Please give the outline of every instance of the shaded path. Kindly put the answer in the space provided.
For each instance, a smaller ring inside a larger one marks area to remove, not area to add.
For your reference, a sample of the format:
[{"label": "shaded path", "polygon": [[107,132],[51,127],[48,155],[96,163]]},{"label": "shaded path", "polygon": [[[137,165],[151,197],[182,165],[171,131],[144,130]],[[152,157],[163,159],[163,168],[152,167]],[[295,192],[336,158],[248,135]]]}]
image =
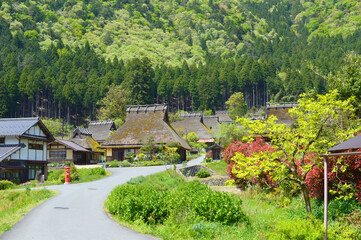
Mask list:
[{"label": "shaded path", "polygon": [[[85,239],[90,240],[108,240],[121,239],[127,240],[138,239],[152,239],[151,237],[131,230],[120,225],[107,216],[103,208],[104,201],[115,186],[127,182],[130,178],[144,175],[144,176],[160,172],[165,170],[166,166],[155,166],[151,167],[125,168],[118,168],[106,169],[111,171],[112,175],[103,179],[92,182],[77,184],[51,186],[46,188],[60,191],[60,194],[52,198],[35,208],[29,213],[9,231],[5,232],[0,239],[13,240],[25,239],[48,240],[66,239],[73,240],[81,240]],[[203,156],[189,162],[188,165],[198,164],[205,157]]]}]

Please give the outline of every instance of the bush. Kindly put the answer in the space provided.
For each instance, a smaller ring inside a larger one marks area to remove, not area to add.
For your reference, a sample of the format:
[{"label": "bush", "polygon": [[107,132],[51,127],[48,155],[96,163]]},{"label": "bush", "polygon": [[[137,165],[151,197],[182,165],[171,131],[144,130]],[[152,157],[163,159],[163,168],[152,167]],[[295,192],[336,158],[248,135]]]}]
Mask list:
[{"label": "bush", "polygon": [[13,182],[6,180],[1,180],[0,183],[0,190],[10,189],[10,188],[14,187],[15,184]]},{"label": "bush", "polygon": [[314,218],[306,219],[297,218],[293,218],[291,225],[289,220],[281,220],[277,222],[273,231],[268,234],[268,239],[301,239],[320,239],[320,240],[324,238],[323,224],[315,219]]},{"label": "bush", "polygon": [[111,167],[112,168],[119,167],[120,162],[116,160],[112,160],[114,161],[108,162],[106,163],[106,167]]},{"label": "bush", "polygon": [[[70,166],[70,181],[73,182],[78,181],[80,180],[80,176],[76,168],[74,163],[72,162],[68,162],[63,165],[66,165]],[[65,171],[64,174],[60,175],[59,180],[64,183],[65,181]]]},{"label": "bush", "polygon": [[142,184],[143,178],[130,180],[131,184],[125,184],[117,187],[113,190],[108,198],[106,205],[110,213],[117,215],[123,220],[128,221],[132,221],[141,220],[147,223],[162,223],[170,217],[177,217],[182,214],[207,221],[214,221],[229,225],[235,224],[239,222],[243,222],[248,221],[241,208],[242,201],[239,197],[232,196],[227,193],[213,191],[208,187],[198,182],[184,182],[175,188],[162,190],[153,185],[147,184]]},{"label": "bush", "polygon": [[200,178],[206,178],[212,175],[210,173],[207,169],[202,168],[199,172],[196,173],[196,176]]},{"label": "bush", "polygon": [[94,168],[90,169],[89,175],[106,175],[106,172],[104,168],[103,168],[97,167],[99,168]]},{"label": "bush", "polygon": [[122,162],[121,163],[121,167],[131,167],[131,163],[127,162],[129,161],[124,161]]}]

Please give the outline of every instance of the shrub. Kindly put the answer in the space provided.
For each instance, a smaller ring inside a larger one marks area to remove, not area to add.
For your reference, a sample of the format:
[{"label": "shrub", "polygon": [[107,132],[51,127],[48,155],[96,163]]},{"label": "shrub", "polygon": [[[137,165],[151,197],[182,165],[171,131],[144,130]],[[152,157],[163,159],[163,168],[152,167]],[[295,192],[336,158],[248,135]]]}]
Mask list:
[{"label": "shrub", "polygon": [[122,162],[121,163],[121,167],[131,167],[131,163],[127,162],[129,161],[124,161]]},{"label": "shrub", "polygon": [[106,175],[106,172],[104,168],[100,168],[101,167],[97,168],[94,168],[90,169],[89,175]]},{"label": "shrub", "polygon": [[167,194],[165,191],[159,191],[154,187],[150,185],[135,185],[125,184],[115,188],[111,193],[108,198],[107,207],[110,213],[118,215],[122,219],[128,221],[134,221],[139,219],[147,223],[161,223],[168,217],[169,213],[165,201]]},{"label": "shrub", "polygon": [[140,177],[132,178],[127,182],[127,184],[134,185],[142,183],[145,179],[145,177],[143,176],[138,176]]},{"label": "shrub", "polygon": [[0,183],[0,190],[10,189],[10,188],[14,187],[15,184],[13,182],[6,180],[1,180]]},{"label": "shrub", "polygon": [[[63,165],[66,165],[70,166],[70,181],[73,182],[78,181],[80,180],[80,176],[74,163],[72,162],[68,162]],[[60,174],[59,180],[64,183],[65,181],[65,173],[61,175]]]},{"label": "shrub", "polygon": [[200,178],[206,178],[212,175],[210,173],[207,169],[202,168],[201,170],[196,173],[196,176]]},{"label": "shrub", "polygon": [[227,172],[229,178],[235,180],[235,182],[239,187],[244,188],[249,184],[255,184],[261,187],[265,185],[269,186],[273,184],[272,180],[268,174],[268,171],[261,174],[256,178],[251,179],[250,181],[243,179],[238,178],[232,171],[232,169],[237,166],[232,159],[237,153],[241,153],[247,156],[251,156],[255,152],[273,151],[270,145],[266,143],[260,138],[256,138],[256,140],[252,142],[243,143],[242,141],[234,142],[226,147],[222,154],[222,158],[228,163]]},{"label": "shrub", "polygon": [[174,188],[162,190],[153,185],[147,184],[141,184],[142,178],[130,180],[131,184],[125,184],[117,187],[113,190],[108,198],[106,205],[110,213],[117,215],[123,220],[130,221],[142,220],[147,223],[162,223],[170,217],[178,217],[181,215],[192,216],[207,221],[213,221],[231,225],[240,222],[248,221],[241,208],[242,201],[239,197],[232,196],[227,193],[213,191],[208,187],[198,182],[185,182]]},{"label": "shrub", "polygon": [[106,163],[106,167],[111,167],[112,168],[119,167],[119,164],[120,162],[116,160],[112,160],[114,161],[108,162]]},{"label": "shrub", "polygon": [[313,218],[308,219],[294,218],[293,217],[292,224],[290,224],[290,220],[281,220],[277,222],[273,231],[268,234],[268,239],[303,239],[324,239],[324,234],[322,222],[320,222]]}]

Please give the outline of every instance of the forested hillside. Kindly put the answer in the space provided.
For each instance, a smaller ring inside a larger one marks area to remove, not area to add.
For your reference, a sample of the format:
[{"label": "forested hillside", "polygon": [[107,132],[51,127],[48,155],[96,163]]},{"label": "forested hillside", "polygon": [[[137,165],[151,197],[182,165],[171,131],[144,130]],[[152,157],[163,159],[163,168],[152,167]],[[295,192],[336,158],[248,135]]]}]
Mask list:
[{"label": "forested hillside", "polygon": [[10,0],[0,2],[0,115],[12,117],[37,115],[43,117],[56,118],[60,117],[78,123],[88,119],[95,119],[99,100],[104,97],[111,84],[121,85],[130,93],[129,104],[146,104],[167,102],[172,109],[193,110],[224,109],[226,101],[233,92],[243,92],[249,108],[264,106],[267,101],[295,101],[300,93],[313,89],[321,93],[327,90],[327,83],[310,69],[311,64],[324,73],[333,72],[342,67],[344,54],[350,51],[361,52],[361,2],[351,0],[336,1],[332,0],[299,1],[277,0],[227,0],[175,0],[171,1],[147,0],[136,1],[132,0],[84,0],[38,0],[34,1]]}]

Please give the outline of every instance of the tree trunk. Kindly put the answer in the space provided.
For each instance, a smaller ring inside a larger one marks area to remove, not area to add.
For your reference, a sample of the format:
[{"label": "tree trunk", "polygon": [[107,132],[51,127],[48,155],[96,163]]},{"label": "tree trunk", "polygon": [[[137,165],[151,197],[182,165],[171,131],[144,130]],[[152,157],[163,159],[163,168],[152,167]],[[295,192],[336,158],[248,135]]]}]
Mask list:
[{"label": "tree trunk", "polygon": [[301,186],[301,190],[303,195],[306,207],[307,213],[312,213],[311,204],[309,194],[309,192],[306,185],[303,183],[301,183],[300,186]]}]

